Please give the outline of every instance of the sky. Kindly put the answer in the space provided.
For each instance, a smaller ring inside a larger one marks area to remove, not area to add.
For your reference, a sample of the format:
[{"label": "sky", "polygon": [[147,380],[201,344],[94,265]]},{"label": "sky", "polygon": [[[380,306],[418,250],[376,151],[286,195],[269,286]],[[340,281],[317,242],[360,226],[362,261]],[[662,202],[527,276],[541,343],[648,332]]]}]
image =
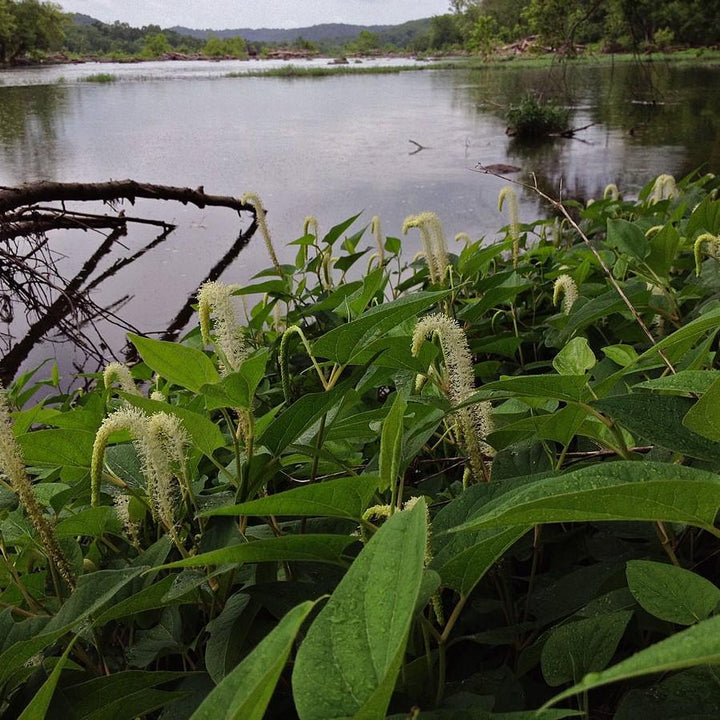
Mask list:
[{"label": "sky", "polygon": [[324,23],[343,23],[367,25],[389,25],[448,12],[449,0],[58,0],[64,11],[84,13],[104,22],[122,21],[137,27],[152,24],[168,27],[177,25],[200,29],[258,28],[262,27],[281,28],[304,27]]}]

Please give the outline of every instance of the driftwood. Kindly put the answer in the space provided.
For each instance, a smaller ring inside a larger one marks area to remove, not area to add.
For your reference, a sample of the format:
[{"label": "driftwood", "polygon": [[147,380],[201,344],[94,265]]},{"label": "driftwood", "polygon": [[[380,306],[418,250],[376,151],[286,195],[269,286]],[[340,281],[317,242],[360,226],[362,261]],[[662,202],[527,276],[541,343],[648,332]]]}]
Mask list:
[{"label": "driftwood", "polygon": [[230,196],[207,195],[202,186],[195,189],[142,183],[131,180],[122,180],[99,183],[67,183],[43,182],[26,184],[14,187],[0,186],[0,219],[3,214],[27,205],[32,205],[43,202],[88,201],[101,201],[110,202],[124,199],[133,204],[136,198],[177,201],[186,204],[193,204],[200,208],[208,206],[224,207],[254,214],[254,208],[238,199]]}]

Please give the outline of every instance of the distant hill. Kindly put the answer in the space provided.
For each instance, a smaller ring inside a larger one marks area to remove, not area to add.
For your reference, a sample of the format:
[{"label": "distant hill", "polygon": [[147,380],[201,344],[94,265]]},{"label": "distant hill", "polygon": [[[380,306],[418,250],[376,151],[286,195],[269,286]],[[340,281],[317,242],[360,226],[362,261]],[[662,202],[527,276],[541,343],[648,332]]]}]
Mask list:
[{"label": "distant hill", "polygon": [[[203,43],[210,35],[224,40],[238,35],[251,43],[266,43],[282,45],[291,45],[300,38],[325,46],[341,46],[354,39],[363,31],[368,31],[378,36],[381,44],[404,47],[416,37],[426,34],[431,26],[431,17],[407,22],[397,25],[358,25],[338,23],[330,23],[291,29],[271,28],[195,29],[182,26],[163,28],[174,48],[184,38],[192,39],[192,43]],[[144,36],[144,28],[133,28],[124,23],[104,23],[86,14],[74,13],[72,17],[74,32],[68,32],[67,44],[72,51],[85,52],[120,50],[129,53],[138,52]]]},{"label": "distant hill", "polygon": [[240,36],[249,42],[288,44],[294,42],[300,37],[313,42],[329,42],[338,41],[343,42],[354,38],[363,30],[379,35],[384,42],[395,42],[394,38],[401,39],[403,44],[413,37],[426,31],[430,26],[430,18],[411,21],[398,25],[373,25],[367,26],[336,23],[322,24],[305,27],[288,29],[274,28],[261,28],[257,29],[243,28],[216,30],[206,29],[202,30],[176,26],[168,29],[180,34],[206,40],[210,34],[222,39]]}]

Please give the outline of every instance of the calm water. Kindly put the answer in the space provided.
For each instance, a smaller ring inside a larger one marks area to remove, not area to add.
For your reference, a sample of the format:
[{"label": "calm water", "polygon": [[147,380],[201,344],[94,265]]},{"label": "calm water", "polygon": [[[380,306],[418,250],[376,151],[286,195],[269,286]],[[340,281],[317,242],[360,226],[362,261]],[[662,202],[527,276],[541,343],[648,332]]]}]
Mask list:
[{"label": "calm water", "polygon": [[[524,71],[506,66],[482,71],[429,70],[397,74],[294,79],[226,77],[227,73],[258,69],[258,63],[234,62],[61,66],[0,72],[0,186],[32,181],[99,181],[128,178],[171,185],[202,186],[210,193],[238,195],[251,190],[259,193],[268,209],[270,226],[278,246],[299,236],[306,214],[318,215],[322,230],[362,210],[364,222],[379,213],[386,233],[399,236],[403,219],[409,214],[433,209],[441,216],[449,237],[461,231],[490,236],[507,221],[495,209],[501,180],[473,171],[478,163],[509,163],[523,168],[515,177],[528,179],[534,172],[544,189],[583,199],[600,195],[609,181],[630,195],[652,176],[665,171],[679,176],[697,167],[720,172],[720,69],[672,67],[656,62],[648,73],[629,66]],[[191,209],[177,204],[139,202],[126,213],[167,220],[180,226],[169,238],[94,286],[92,298],[101,305],[117,302],[117,315],[144,332],[161,332],[170,324],[191,294],[229,250],[242,227],[233,211]],[[573,139],[560,139],[528,150],[507,137],[501,107],[515,101],[530,88],[561,98],[574,109],[573,127],[596,123]],[[62,274],[71,278],[100,245],[103,237],[93,232],[53,234],[52,244]],[[255,237],[221,275],[226,281],[243,283],[268,264],[260,239]],[[85,287],[116,262],[141,250],[155,235],[148,229],[134,230],[97,263]],[[33,348],[24,368],[54,353],[65,371],[82,361],[84,354],[60,343]],[[19,308],[12,323],[0,324],[0,355],[8,350],[7,331],[21,338],[27,326]],[[545,212],[535,197],[521,198],[521,219],[529,220]],[[115,351],[122,345],[123,329],[104,325],[98,329]],[[82,77],[99,72],[115,74],[118,82],[104,84],[81,82]],[[410,138],[427,148],[418,153]],[[287,248],[282,258],[290,260],[295,253]]]}]

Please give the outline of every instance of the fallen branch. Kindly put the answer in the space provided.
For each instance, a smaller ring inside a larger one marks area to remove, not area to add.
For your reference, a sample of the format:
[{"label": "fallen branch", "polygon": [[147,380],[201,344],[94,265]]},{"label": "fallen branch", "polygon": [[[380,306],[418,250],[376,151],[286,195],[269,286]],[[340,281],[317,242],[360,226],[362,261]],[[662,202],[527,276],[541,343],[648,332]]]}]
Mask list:
[{"label": "fallen branch", "polygon": [[41,202],[78,201],[102,201],[109,202],[124,199],[133,204],[136,198],[143,198],[157,200],[173,200],[186,204],[190,203],[200,208],[208,206],[225,207],[241,212],[249,212],[254,216],[254,208],[235,197],[206,194],[202,186],[195,189],[143,183],[129,180],[95,183],[65,183],[49,182],[29,183],[14,187],[0,186],[0,215],[13,211],[26,205],[33,205]]}]

